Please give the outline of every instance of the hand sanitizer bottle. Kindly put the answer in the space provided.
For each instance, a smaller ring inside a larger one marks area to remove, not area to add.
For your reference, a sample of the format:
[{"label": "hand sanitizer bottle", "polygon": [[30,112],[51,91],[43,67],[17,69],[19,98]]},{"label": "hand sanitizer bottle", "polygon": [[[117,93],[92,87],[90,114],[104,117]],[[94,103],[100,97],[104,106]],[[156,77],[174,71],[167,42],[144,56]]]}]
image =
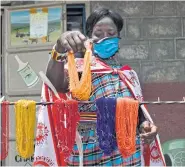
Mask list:
[{"label": "hand sanitizer bottle", "polygon": [[16,54],[15,58],[17,61],[19,65],[19,69],[17,71],[20,75],[24,81],[26,85],[30,88],[37,84],[39,80],[39,78],[36,73],[35,73],[31,67],[28,62],[25,63],[21,61],[19,57]]}]

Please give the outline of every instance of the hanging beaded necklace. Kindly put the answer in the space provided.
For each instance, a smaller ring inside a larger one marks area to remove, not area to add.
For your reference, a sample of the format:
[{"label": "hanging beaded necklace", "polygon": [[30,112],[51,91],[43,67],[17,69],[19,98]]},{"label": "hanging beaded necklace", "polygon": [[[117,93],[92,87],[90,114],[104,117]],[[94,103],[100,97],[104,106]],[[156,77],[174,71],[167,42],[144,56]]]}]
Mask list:
[{"label": "hanging beaded necklace", "polygon": [[83,71],[80,81],[79,78],[76,66],[74,55],[74,53],[70,52],[68,54],[68,68],[69,80],[69,84],[70,92],[71,92],[73,97],[77,98],[79,100],[88,100],[90,96],[92,87],[91,78],[91,60],[92,52],[91,47],[92,49],[92,45],[88,40],[85,45],[86,47],[86,51],[84,57],[84,62]]},{"label": "hanging beaded necklace", "polygon": [[16,126],[16,147],[17,151],[21,157],[26,158],[28,158],[33,155],[34,151],[34,133],[36,121],[36,102],[31,100],[20,100],[16,102],[15,107]]},{"label": "hanging beaded necklace", "polygon": [[101,97],[103,98],[97,99],[96,104],[98,109],[97,112],[97,134],[98,138],[99,146],[103,151],[104,153],[109,155],[115,149],[117,144],[116,145],[115,128],[115,115],[116,103],[116,99],[114,98],[107,98]]},{"label": "hanging beaded necklace", "polygon": [[117,99],[116,112],[116,134],[118,147],[123,157],[126,158],[132,155],[136,150],[136,145],[135,141],[137,124],[139,102],[133,99],[129,98],[119,98]]},{"label": "hanging beaded necklace", "polygon": [[1,150],[0,159],[1,161],[5,159],[7,157],[9,148],[9,103],[8,101],[4,101],[1,103],[2,115],[2,119],[1,117],[2,122],[1,131]]},{"label": "hanging beaded necklace", "polygon": [[61,99],[55,101],[52,110],[53,116],[56,121],[55,132],[56,132],[57,144],[58,142],[57,146],[60,152],[62,152],[64,156],[64,159],[66,162],[71,153],[74,145],[75,143],[76,129],[78,121],[79,123],[80,117],[80,116],[78,112],[78,102],[75,100],[69,100],[65,101]]}]

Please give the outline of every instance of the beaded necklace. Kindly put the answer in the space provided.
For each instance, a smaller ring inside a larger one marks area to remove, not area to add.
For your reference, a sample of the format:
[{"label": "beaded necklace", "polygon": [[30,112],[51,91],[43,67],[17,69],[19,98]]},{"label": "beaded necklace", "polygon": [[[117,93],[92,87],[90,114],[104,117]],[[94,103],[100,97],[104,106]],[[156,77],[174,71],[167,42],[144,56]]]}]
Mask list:
[{"label": "beaded necklace", "polygon": [[7,157],[9,148],[9,102],[7,101],[3,101],[1,104],[2,113],[2,117],[1,119],[2,123],[1,132],[1,149],[0,160],[4,160]]},{"label": "beaded necklace", "polygon": [[69,100],[65,101],[61,99],[55,101],[53,107],[52,111],[54,118],[56,121],[56,127],[55,129],[57,141],[57,147],[58,147],[60,152],[62,152],[64,156],[64,160],[67,161],[67,159],[70,155],[72,151],[73,147],[75,143],[76,129],[78,121],[79,123],[80,117],[80,116],[78,112],[78,102],[74,100]]},{"label": "beaded necklace", "polygon": [[137,124],[138,112],[139,102],[135,100],[128,98],[117,98],[116,113],[116,134],[118,147],[123,157],[126,158],[132,155],[136,150],[136,145],[135,141]]},{"label": "beaded necklace", "polygon": [[16,147],[17,151],[21,157],[26,158],[28,158],[33,155],[34,151],[34,133],[36,121],[36,102],[31,100],[18,100],[15,105],[15,109],[16,131]]},{"label": "beaded necklace", "polygon": [[68,55],[68,65],[69,83],[69,87],[71,92],[73,96],[79,100],[88,100],[90,96],[92,87],[91,78],[91,69],[90,65],[92,52],[91,50],[92,44],[88,43],[86,47],[87,47],[86,52],[84,58],[84,64],[82,76],[80,80],[79,79],[77,70],[74,55],[74,53],[69,52]]},{"label": "beaded necklace", "polygon": [[117,144],[116,145],[115,128],[115,115],[116,103],[116,99],[114,98],[107,98],[103,97],[96,100],[96,104],[98,109],[97,112],[97,134],[98,138],[99,146],[103,151],[104,153],[108,155],[116,148]]}]

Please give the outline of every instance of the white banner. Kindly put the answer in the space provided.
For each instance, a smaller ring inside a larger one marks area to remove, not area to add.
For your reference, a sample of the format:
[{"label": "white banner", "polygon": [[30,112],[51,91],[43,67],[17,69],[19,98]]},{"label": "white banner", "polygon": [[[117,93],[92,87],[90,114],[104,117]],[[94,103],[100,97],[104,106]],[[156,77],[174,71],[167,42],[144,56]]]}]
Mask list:
[{"label": "white banner", "polygon": [[39,38],[46,37],[48,32],[48,13],[44,12],[40,12],[36,13],[30,13],[30,38]]}]

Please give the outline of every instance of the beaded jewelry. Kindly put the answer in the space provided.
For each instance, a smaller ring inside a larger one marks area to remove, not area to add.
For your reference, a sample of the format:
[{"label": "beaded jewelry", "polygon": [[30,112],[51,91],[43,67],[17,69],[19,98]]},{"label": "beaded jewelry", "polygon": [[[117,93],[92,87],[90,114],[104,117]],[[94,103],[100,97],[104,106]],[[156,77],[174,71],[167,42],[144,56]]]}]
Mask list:
[{"label": "beaded jewelry", "polygon": [[73,147],[75,143],[75,139],[76,133],[77,123],[79,122],[80,118],[80,116],[78,112],[78,102],[74,100],[69,100],[65,101],[61,99],[55,101],[53,107],[52,111],[54,119],[55,121],[56,119],[56,127],[55,129],[57,141],[57,146],[59,149],[59,151],[63,153],[65,161],[69,157],[72,151]]},{"label": "beaded jewelry", "polygon": [[117,145],[116,143],[115,128],[115,115],[116,103],[116,99],[114,98],[107,98],[103,97],[99,99],[97,99],[96,103],[97,109],[98,107],[97,114],[97,134],[98,138],[99,146],[103,151],[105,154],[109,155],[115,149]]},{"label": "beaded jewelry", "polygon": [[1,119],[2,123],[1,130],[1,150],[0,159],[1,161],[5,159],[7,157],[9,148],[9,102],[7,101],[3,101],[1,104],[2,113],[2,117]]},{"label": "beaded jewelry", "polygon": [[92,49],[92,44],[87,42],[89,44],[86,44],[86,50],[84,58],[84,64],[82,76],[80,80],[79,79],[79,78],[76,66],[74,57],[74,53],[70,52],[68,54],[68,65],[69,83],[69,87],[73,97],[77,98],[79,100],[88,100],[90,96],[92,87],[91,78],[91,69],[90,65],[92,52],[91,47]]},{"label": "beaded jewelry", "polygon": [[36,102],[31,100],[20,100],[16,102],[15,107],[16,126],[16,147],[17,151],[21,157],[26,158],[28,158],[33,155],[34,151],[34,133],[36,121]]},{"label": "beaded jewelry", "polygon": [[136,145],[135,141],[138,116],[138,114],[139,102],[130,98],[117,98],[116,113],[116,134],[118,147],[123,157],[126,158],[132,155],[136,150]]}]

